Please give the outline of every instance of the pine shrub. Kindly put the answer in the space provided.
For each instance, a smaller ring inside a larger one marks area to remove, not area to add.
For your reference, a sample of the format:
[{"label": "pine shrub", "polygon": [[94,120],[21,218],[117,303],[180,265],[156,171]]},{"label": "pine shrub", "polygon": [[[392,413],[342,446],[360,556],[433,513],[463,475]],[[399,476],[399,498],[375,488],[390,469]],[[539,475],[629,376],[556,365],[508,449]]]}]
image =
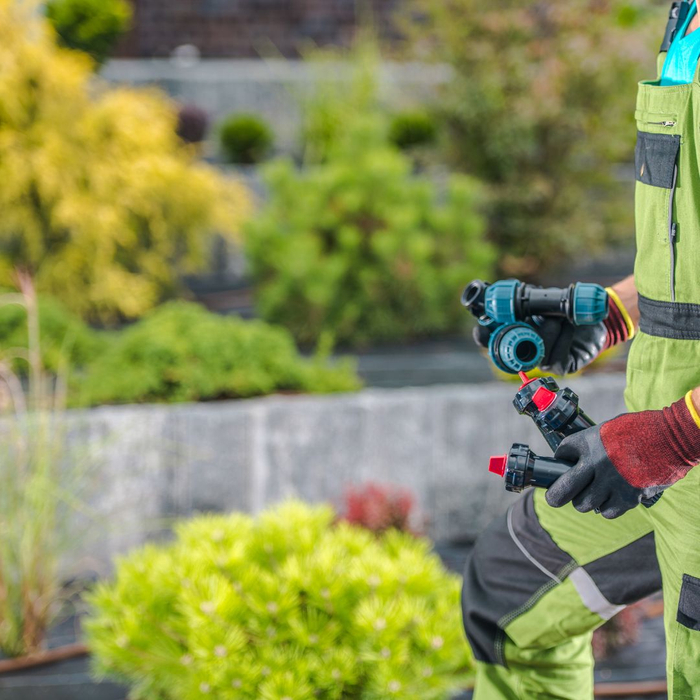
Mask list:
[{"label": "pine shrub", "polygon": [[245,248],[256,282],[256,302],[259,313],[267,321],[287,326],[300,343],[315,343],[323,333],[330,333],[339,344],[360,346],[375,342],[398,341],[460,331],[468,321],[458,299],[466,280],[489,275],[494,253],[484,238],[484,222],[478,211],[479,191],[477,182],[462,176],[451,177],[441,193],[429,179],[413,176],[411,159],[389,143],[382,122],[370,116],[352,121],[323,162],[300,170],[287,160],[269,164],[265,172],[270,197],[262,210],[245,225]]},{"label": "pine shrub", "polygon": [[459,579],[446,571],[426,540],[393,530],[379,537],[347,523],[334,524],[335,513],[328,507],[289,502],[261,514],[255,521],[246,515],[204,516],[178,526],[176,542],[162,547],[150,545],[119,561],[114,582],[99,584],[90,599],[94,615],[87,623],[88,642],[100,673],[129,683],[132,697],[147,700],[192,700],[211,697],[221,700],[330,700],[445,699],[466,685],[473,663],[461,629]]}]

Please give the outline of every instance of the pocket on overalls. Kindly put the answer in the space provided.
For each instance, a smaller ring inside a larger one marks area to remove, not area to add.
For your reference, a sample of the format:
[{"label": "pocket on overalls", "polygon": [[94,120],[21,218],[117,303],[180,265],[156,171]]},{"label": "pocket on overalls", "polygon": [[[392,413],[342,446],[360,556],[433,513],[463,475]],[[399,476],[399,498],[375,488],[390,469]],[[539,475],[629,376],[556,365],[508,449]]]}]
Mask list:
[{"label": "pocket on overalls", "polygon": [[[638,231],[637,241],[638,247],[638,260],[653,261],[653,265],[658,265],[659,243],[668,246],[669,263],[668,287],[664,290],[654,290],[651,294],[646,290],[639,291],[654,298],[659,298],[659,293],[670,294],[671,301],[675,300],[675,269],[677,226],[673,216],[673,207],[678,175],[678,161],[681,139],[680,135],[638,130],[635,152],[635,176],[637,187],[645,190],[636,192],[635,213]],[[675,125],[676,122],[669,118],[668,123]],[[649,129],[650,123],[646,122]]]},{"label": "pocket on overalls", "polygon": [[677,125],[678,118],[677,114],[669,112],[650,112],[639,110],[635,110],[635,119],[637,123],[638,131],[653,133],[669,134],[672,129]]},{"label": "pocket on overalls", "polygon": [[677,162],[680,145],[680,135],[662,134],[638,131],[637,140],[635,151],[635,160],[636,178],[639,182],[663,189],[672,190],[675,185],[677,170]]},{"label": "pocket on overalls", "polygon": [[677,614],[677,622],[685,627],[696,631],[700,631],[700,579],[699,579],[684,573]]}]

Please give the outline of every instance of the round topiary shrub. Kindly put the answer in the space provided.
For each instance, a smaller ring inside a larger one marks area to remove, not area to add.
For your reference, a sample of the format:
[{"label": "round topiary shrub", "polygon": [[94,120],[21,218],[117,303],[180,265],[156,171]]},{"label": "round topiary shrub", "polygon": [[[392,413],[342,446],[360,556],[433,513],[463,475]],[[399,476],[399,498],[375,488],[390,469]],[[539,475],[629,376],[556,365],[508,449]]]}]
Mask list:
[{"label": "round topiary shrub", "polygon": [[310,700],[441,699],[464,687],[472,672],[472,656],[463,637],[460,616],[460,578],[446,571],[426,540],[392,530],[378,538],[363,529],[342,522],[336,524],[334,511],[327,507],[290,502],[261,514],[256,520],[242,514],[200,517],[179,526],[175,543],[163,547],[147,546],[118,562],[115,582],[99,584],[90,597],[93,615],[86,625],[88,641],[100,672],[129,683],[134,697],[146,700],[183,700],[210,697],[220,700]]},{"label": "round topiary shrub", "polygon": [[434,119],[428,114],[424,112],[405,112],[394,116],[389,127],[389,140],[400,149],[405,150],[420,146],[426,146],[435,143],[437,139],[437,127]]},{"label": "round topiary shrub", "polygon": [[272,148],[274,138],[271,128],[257,115],[241,114],[231,116],[222,123],[220,130],[220,140],[224,156],[228,162],[236,164],[254,164],[262,161]]}]

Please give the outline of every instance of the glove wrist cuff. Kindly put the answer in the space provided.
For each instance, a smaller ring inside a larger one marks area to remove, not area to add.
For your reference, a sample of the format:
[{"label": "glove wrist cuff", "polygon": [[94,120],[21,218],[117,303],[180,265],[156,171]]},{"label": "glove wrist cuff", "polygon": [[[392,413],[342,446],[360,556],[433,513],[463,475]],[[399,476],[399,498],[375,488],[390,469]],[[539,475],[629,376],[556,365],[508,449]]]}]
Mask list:
[{"label": "glove wrist cuff", "polygon": [[610,300],[608,317],[604,323],[608,334],[604,349],[606,350],[633,337],[635,333],[634,325],[630,316],[620,299],[617,293],[611,288],[605,288]]},{"label": "glove wrist cuff", "polygon": [[693,390],[690,390],[685,396],[685,402],[689,412],[695,423],[700,430],[700,415],[693,401],[692,394],[693,396]]},{"label": "glove wrist cuff", "polygon": [[687,466],[691,468],[700,462],[700,416],[692,400],[692,391],[663,411],[669,427],[669,436],[672,447]]},{"label": "glove wrist cuff", "polygon": [[660,411],[647,411],[624,414],[601,425],[601,438],[608,457],[622,477],[635,488],[669,485],[684,477],[700,460],[700,417],[688,394],[686,396]]}]

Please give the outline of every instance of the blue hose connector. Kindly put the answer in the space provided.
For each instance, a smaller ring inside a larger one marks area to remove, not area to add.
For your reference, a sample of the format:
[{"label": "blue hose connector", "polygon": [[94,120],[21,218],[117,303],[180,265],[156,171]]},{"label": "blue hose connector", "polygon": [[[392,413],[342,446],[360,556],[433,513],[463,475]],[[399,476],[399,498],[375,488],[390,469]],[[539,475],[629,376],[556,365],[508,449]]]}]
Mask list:
[{"label": "blue hose connector", "polygon": [[517,293],[522,284],[518,279],[509,279],[495,282],[489,286],[486,292],[484,301],[485,315],[489,317],[500,324],[512,324],[518,322],[515,300],[516,302]]},{"label": "blue hose connector", "polygon": [[521,322],[516,324],[504,325],[492,334],[489,341],[489,354],[491,359],[498,368],[507,373],[529,372],[541,363],[545,354],[545,347],[544,342],[540,335],[529,325]]},{"label": "blue hose connector", "polygon": [[578,283],[574,286],[573,299],[573,320],[576,325],[594,325],[603,321],[607,318],[609,309],[609,298],[607,293],[604,288],[597,284],[582,283]]}]

